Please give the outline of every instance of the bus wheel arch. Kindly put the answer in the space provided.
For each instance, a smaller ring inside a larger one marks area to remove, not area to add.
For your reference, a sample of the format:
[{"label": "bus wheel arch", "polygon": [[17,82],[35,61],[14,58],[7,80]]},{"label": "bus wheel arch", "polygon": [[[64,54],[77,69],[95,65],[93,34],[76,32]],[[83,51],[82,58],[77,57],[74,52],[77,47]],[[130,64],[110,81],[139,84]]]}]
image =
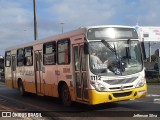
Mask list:
[{"label": "bus wheel arch", "polygon": [[62,81],[61,80],[58,84],[58,90],[59,96],[62,101],[62,103],[66,106],[70,106],[71,104],[71,96],[69,90],[69,88],[66,82]]},{"label": "bus wheel arch", "polygon": [[17,81],[19,93],[22,97],[23,96],[25,95],[25,91],[23,83],[21,78],[18,78],[18,81]]}]

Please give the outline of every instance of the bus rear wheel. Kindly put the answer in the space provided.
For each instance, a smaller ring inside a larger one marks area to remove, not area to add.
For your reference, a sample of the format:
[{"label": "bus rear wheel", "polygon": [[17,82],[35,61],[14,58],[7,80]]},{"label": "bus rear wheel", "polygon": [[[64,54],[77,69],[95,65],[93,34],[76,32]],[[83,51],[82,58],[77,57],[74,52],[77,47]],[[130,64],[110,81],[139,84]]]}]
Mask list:
[{"label": "bus rear wheel", "polygon": [[62,103],[66,106],[70,106],[71,104],[71,98],[68,86],[65,84],[64,83],[61,89],[61,97]]},{"label": "bus rear wheel", "polygon": [[18,84],[19,93],[22,97],[23,95],[24,97],[25,93],[24,87],[22,81],[19,81]]}]

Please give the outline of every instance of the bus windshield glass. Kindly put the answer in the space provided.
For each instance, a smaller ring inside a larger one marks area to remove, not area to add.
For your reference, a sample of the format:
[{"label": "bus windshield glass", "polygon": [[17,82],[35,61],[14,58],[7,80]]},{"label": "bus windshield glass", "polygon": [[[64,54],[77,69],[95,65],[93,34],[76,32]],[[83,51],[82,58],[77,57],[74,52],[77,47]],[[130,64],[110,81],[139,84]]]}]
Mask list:
[{"label": "bus windshield glass", "polygon": [[118,39],[127,39],[125,38],[130,39],[138,39],[138,35],[135,29],[131,28],[92,28],[88,30],[87,35],[87,39],[90,40],[99,40],[111,38]]},{"label": "bus windshield glass", "polygon": [[114,42],[100,41],[89,42],[90,62],[90,68],[91,72],[97,75],[107,76],[128,75],[134,74],[141,71],[142,69],[142,58],[141,53],[140,44],[138,40],[133,40],[127,39],[129,40],[123,40]]}]

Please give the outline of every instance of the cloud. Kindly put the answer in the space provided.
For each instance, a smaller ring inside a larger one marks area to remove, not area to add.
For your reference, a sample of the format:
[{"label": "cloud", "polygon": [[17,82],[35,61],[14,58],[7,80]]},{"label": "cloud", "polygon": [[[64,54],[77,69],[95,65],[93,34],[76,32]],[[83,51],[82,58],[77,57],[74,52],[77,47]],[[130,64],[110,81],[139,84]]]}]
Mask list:
[{"label": "cloud", "polygon": [[[57,20],[66,22],[66,26],[68,24],[71,26],[76,26],[76,27],[92,25],[99,24],[103,24],[110,19],[111,19],[114,14],[115,14],[114,11],[109,10],[112,9],[111,6],[112,5],[107,4],[106,5],[104,1],[98,2],[97,0],[83,0],[79,1],[71,0],[67,1],[65,0],[62,2],[60,2],[55,5],[55,4],[46,10],[50,15],[55,15],[53,16],[57,17]],[[104,2],[104,5],[103,3]]]},{"label": "cloud", "polygon": [[[160,0],[156,0],[152,1],[148,0],[136,0],[132,1],[128,0],[88,0],[37,0],[37,7],[38,29],[39,40],[40,39],[53,35],[61,33],[61,22],[64,22],[64,32],[79,28],[80,27],[94,25],[120,24],[121,25],[136,25],[137,20],[140,25],[153,25],[160,26],[160,18],[159,14],[160,8],[158,5],[160,4]],[[33,0],[0,0],[0,17],[1,15],[0,22],[0,54],[4,54],[4,49],[15,44],[19,44],[23,42],[33,41],[34,37],[33,32]]]},{"label": "cloud", "polygon": [[142,11],[139,12],[139,20],[141,25],[154,26],[160,26],[160,22],[158,21],[160,21],[160,17],[159,13],[160,9],[159,4],[160,4],[160,0],[152,0],[154,1],[147,0],[147,3],[146,0],[140,0],[140,6]]},{"label": "cloud", "polygon": [[32,12],[26,9],[21,6],[26,2],[21,2],[20,0],[16,0],[10,1],[12,0],[1,0],[0,3],[0,17],[1,15],[0,22],[0,54],[4,54],[4,49],[7,47],[15,45],[21,43],[21,41],[28,35],[25,32],[26,27],[30,27],[29,26],[31,22],[30,18]]},{"label": "cloud", "polygon": [[[158,21],[160,18],[158,14],[159,14],[159,9],[158,4],[160,4],[160,1],[158,0],[151,1],[147,0],[136,0],[132,1],[128,0],[117,0],[119,1],[104,0],[98,1],[100,0],[67,0],[59,1],[59,2],[55,0],[51,2],[51,0],[45,1],[51,4],[50,5],[49,8],[46,9],[46,13],[53,17],[57,19],[57,21],[62,21],[66,22],[66,29],[79,27],[82,26],[94,25],[107,24],[114,24],[131,25],[135,25],[138,19],[142,26],[143,25],[149,24],[151,25],[155,25],[159,24]],[[53,3],[56,1],[56,4]]]}]

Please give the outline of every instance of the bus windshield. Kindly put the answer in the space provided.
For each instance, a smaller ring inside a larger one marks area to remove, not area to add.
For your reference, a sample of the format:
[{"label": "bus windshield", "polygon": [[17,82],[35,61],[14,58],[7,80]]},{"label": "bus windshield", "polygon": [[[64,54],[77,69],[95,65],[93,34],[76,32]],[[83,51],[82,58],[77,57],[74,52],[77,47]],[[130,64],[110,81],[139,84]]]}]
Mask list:
[{"label": "bus windshield", "polygon": [[115,41],[109,42],[103,40],[101,41],[97,41],[91,42],[89,43],[90,61],[90,71],[97,75],[109,76],[122,75],[128,75],[136,73],[141,71],[142,69],[142,59],[140,45],[139,41],[133,40],[128,39],[128,40]]}]

